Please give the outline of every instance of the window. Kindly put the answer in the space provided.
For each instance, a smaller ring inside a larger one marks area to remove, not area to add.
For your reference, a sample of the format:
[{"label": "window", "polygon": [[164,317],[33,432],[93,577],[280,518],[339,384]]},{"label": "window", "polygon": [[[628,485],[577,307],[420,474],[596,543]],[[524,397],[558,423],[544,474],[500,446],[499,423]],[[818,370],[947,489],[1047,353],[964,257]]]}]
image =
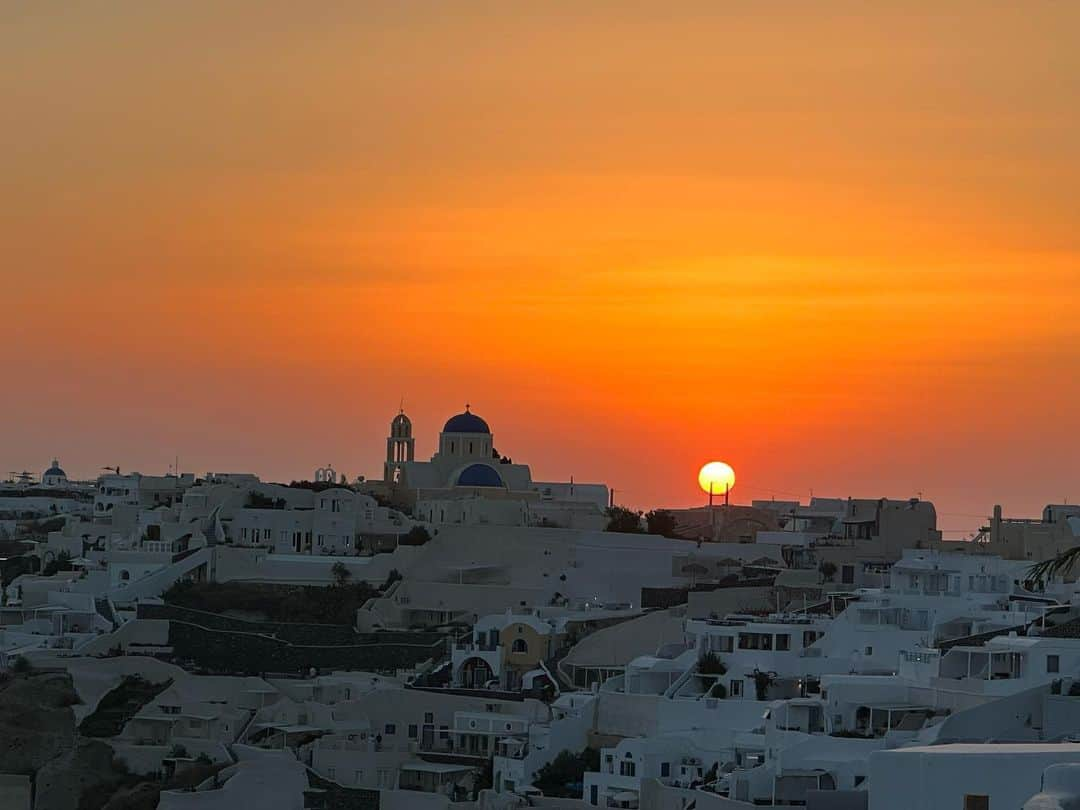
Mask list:
[{"label": "window", "polygon": [[990,810],[990,803],[988,795],[972,794],[966,794],[964,798],[963,810]]},{"label": "window", "polygon": [[742,694],[742,688],[743,684],[741,679],[732,679],[729,683],[729,688],[728,692],[731,697],[740,697]]},{"label": "window", "polygon": [[327,770],[328,778],[332,780],[334,780],[336,775],[335,768],[328,768]]},{"label": "window", "polygon": [[528,653],[528,646],[526,642],[523,638],[518,638],[513,641],[511,648],[512,652],[518,654],[524,654]]},{"label": "window", "polygon": [[434,716],[432,712],[425,712],[424,717],[424,724],[432,724],[434,721]]},{"label": "window", "polygon": [[864,649],[864,655],[867,656],[872,656],[873,654],[873,647],[871,646],[866,646]]},{"label": "window", "polygon": [[716,649],[721,652],[732,652],[734,647],[734,637],[725,635],[724,636],[714,637],[714,642],[717,646]]},{"label": "window", "polygon": [[779,651],[785,651],[790,650],[790,634],[777,634],[775,638],[775,649]]},{"label": "window", "polygon": [[396,734],[396,725],[392,723],[387,723],[384,728],[384,733],[388,736]]},{"label": "window", "polygon": [[355,771],[354,783],[358,784],[363,781],[363,772],[364,771],[360,770]]},{"label": "window", "polygon": [[809,647],[819,638],[823,635],[821,632],[811,630],[803,632],[803,647]]},{"label": "window", "polygon": [[449,727],[445,725],[441,725],[439,728],[439,736],[440,740],[445,740],[449,739]]},{"label": "window", "polygon": [[623,776],[634,777],[636,774],[636,763],[631,759],[631,755],[628,752],[626,760],[620,762],[620,775]]},{"label": "window", "polygon": [[773,635],[768,633],[740,633],[738,639],[738,648],[752,650],[772,650],[773,646]]},{"label": "window", "polygon": [[1058,655],[1047,655],[1046,660],[1046,669],[1047,673],[1058,673],[1060,670],[1060,661]]},{"label": "window", "polygon": [[666,762],[662,762],[660,769],[660,774],[662,778],[666,778],[670,776],[670,763]]},{"label": "window", "polygon": [[408,727],[408,737],[413,740],[417,739],[418,735],[418,726],[415,724],[410,724]]}]

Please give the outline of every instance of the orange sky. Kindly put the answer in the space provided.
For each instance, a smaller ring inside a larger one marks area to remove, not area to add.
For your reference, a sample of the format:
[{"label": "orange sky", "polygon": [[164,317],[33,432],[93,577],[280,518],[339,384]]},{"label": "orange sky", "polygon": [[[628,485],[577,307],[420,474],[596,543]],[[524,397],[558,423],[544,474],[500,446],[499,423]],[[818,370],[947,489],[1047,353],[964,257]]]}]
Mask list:
[{"label": "orange sky", "polygon": [[0,178],[0,275],[7,348],[0,470],[44,467],[55,453],[72,475],[92,476],[105,463],[157,473],[178,453],[185,470],[252,470],[270,478],[303,477],[327,461],[350,474],[379,474],[388,422],[403,396],[426,458],[443,420],[468,401],[493,424],[498,448],[545,478],[609,481],[634,506],[695,503],[697,465],[717,456],[739,471],[738,499],[800,494],[932,497],[947,531],[971,529],[996,501],[1017,515],[1080,493],[1080,55],[1078,3],[899,3],[695,2],[352,4],[220,3],[5,4],[0,10]]}]

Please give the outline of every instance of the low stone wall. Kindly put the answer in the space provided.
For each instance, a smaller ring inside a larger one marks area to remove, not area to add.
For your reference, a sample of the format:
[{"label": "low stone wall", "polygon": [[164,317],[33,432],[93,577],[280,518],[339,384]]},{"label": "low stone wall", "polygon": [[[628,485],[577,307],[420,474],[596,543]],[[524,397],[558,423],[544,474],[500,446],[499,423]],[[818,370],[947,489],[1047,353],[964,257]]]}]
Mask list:
[{"label": "low stone wall", "polygon": [[275,638],[281,641],[304,645],[328,646],[402,642],[410,644],[435,645],[443,642],[445,635],[438,633],[388,631],[377,631],[366,633],[357,633],[351,626],[331,624],[295,623],[247,620],[168,604],[139,603],[137,615],[139,619],[162,619],[179,621],[211,630],[263,635]]},{"label": "low stone wall", "polygon": [[356,643],[356,634],[353,628],[345,625],[290,623],[246,620],[169,604],[139,603],[137,613],[138,619],[157,619],[178,620],[217,630],[266,634],[288,641],[331,645]]},{"label": "low stone wall", "polygon": [[323,670],[355,670],[388,673],[442,657],[445,652],[445,643],[441,637],[431,644],[431,634],[382,633],[359,637],[361,643],[323,645],[297,644],[265,634],[217,630],[173,619],[170,623],[169,641],[177,661],[193,663],[196,667],[218,673],[227,674],[275,672],[305,672],[312,668]]}]

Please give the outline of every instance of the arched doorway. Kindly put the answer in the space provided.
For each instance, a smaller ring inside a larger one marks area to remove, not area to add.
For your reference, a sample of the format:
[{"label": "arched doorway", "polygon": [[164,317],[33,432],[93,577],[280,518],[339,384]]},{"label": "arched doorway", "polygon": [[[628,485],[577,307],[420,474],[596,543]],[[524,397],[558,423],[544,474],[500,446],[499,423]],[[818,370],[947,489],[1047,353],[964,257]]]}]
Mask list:
[{"label": "arched doorway", "polygon": [[473,657],[466,660],[462,665],[460,673],[461,684],[466,688],[482,688],[486,683],[494,678],[493,670],[486,660],[478,657]]}]

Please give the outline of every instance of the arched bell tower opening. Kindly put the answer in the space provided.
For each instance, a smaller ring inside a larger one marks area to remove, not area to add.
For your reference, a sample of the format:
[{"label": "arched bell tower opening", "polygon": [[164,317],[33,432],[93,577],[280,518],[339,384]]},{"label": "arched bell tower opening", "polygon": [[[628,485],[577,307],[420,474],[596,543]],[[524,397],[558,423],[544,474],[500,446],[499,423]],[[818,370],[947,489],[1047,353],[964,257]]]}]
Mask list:
[{"label": "arched bell tower opening", "polygon": [[401,409],[391,422],[389,437],[387,439],[387,452],[384,470],[384,481],[390,483],[399,481],[401,468],[404,463],[414,461],[415,455],[415,441],[412,435],[412,422]]}]

